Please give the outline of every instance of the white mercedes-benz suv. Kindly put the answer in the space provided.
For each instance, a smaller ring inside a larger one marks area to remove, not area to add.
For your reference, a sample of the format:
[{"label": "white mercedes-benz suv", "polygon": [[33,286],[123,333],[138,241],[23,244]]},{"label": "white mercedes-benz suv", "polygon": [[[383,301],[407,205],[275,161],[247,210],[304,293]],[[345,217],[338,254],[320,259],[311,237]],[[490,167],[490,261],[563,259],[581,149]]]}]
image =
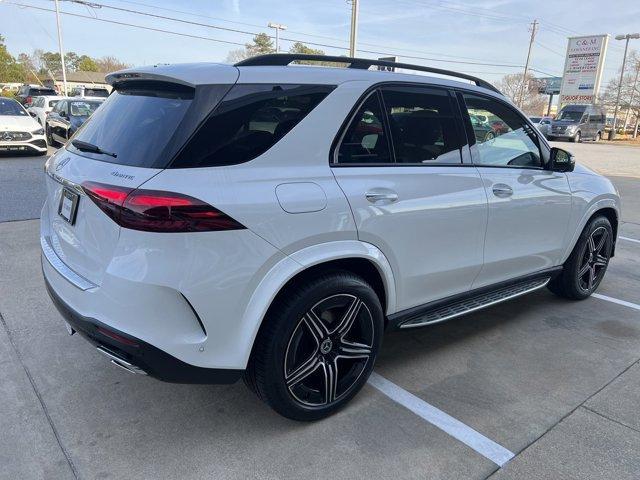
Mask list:
[{"label": "white mercedes-benz suv", "polygon": [[[371,373],[385,330],[416,328],[445,320],[545,287],[568,299],[585,299],[599,286],[614,250],[620,213],[619,196],[610,181],[581,166],[565,150],[551,148],[532,123],[490,84],[471,76],[431,68],[355,58],[267,54],[232,65],[211,64],[165,65],[130,69],[107,75],[114,92],[67,144],[48,160],[46,167],[48,195],[41,217],[42,264],[46,285],[70,332],[80,332],[117,366],[166,381],[200,383],[231,383],[243,377],[249,387],[280,414],[299,420],[321,419],[346,404],[361,388]],[[376,65],[445,74],[457,80],[368,69]],[[289,65],[297,61],[329,60],[346,64],[347,69]],[[490,124],[499,121],[507,127],[495,133]]]}]

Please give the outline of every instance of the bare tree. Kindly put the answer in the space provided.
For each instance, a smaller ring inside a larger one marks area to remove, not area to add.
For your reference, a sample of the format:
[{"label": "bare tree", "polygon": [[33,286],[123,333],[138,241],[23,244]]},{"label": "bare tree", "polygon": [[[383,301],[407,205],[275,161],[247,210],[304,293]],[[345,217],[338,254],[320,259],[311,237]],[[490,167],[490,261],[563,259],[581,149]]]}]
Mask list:
[{"label": "bare tree", "polygon": [[[630,54],[627,60],[624,74],[622,78],[621,90],[618,119],[621,123],[617,124],[619,129],[622,125],[622,122],[633,125],[638,125],[640,118],[640,81],[636,82],[636,75],[637,71],[640,67],[640,52],[634,50]],[[620,67],[616,76],[608,82],[603,93],[600,97],[600,102],[610,110],[614,110],[620,84]]]},{"label": "bare tree", "polygon": [[[526,114],[533,115],[540,115],[545,113],[545,108],[548,100],[546,96],[538,93],[538,83],[532,75],[528,74],[525,80],[525,86],[521,108]],[[523,73],[505,75],[497,85],[503,94],[507,96],[515,103],[518,97],[523,80]]]}]

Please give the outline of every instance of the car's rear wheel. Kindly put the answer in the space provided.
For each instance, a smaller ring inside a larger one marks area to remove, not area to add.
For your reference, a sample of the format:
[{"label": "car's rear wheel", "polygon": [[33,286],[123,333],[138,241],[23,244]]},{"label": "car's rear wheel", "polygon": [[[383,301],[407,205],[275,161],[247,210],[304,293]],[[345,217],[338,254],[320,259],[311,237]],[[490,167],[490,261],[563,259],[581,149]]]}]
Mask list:
[{"label": "car's rear wheel", "polygon": [[605,274],[611,254],[614,240],[612,227],[608,219],[603,216],[597,216],[586,226],[578,240],[571,254],[564,265],[563,272],[549,283],[549,289],[558,295],[569,299],[580,300],[588,297],[597,289]]},{"label": "car's rear wheel", "polygon": [[495,134],[494,132],[487,132],[485,136],[484,142],[485,141],[486,142],[494,139],[496,135]]},{"label": "car's rear wheel", "polygon": [[47,126],[46,125],[45,129],[47,144],[50,146],[54,147],[56,146],[56,142],[54,141],[49,127]]},{"label": "car's rear wheel", "polygon": [[345,405],[362,387],[371,373],[380,346],[383,329],[383,314],[380,301],[372,288],[361,278],[349,272],[340,272],[322,274],[315,279],[287,289],[271,307],[255,343],[245,376],[245,383],[264,401],[283,416],[297,420],[309,421],[324,418]]}]

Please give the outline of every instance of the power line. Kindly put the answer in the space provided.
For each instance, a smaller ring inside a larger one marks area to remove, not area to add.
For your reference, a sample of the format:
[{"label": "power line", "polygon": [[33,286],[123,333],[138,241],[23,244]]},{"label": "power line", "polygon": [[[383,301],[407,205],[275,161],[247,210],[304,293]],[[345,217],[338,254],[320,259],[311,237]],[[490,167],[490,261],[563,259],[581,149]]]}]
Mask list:
[{"label": "power line", "polygon": [[[174,35],[240,46],[245,46],[244,43],[236,42],[198,35],[190,34],[125,22],[100,18],[74,13],[61,11],[61,15],[65,15],[124,26]],[[514,68],[522,68],[522,65],[516,64],[478,62],[451,60],[411,55],[402,55],[403,58],[436,62],[450,63],[466,65],[487,66]],[[11,5],[43,11],[54,12],[54,10],[38,6],[8,2],[4,2],[4,4]],[[311,45],[341,50],[344,51],[345,47],[334,45],[321,43],[305,42]],[[390,56],[395,54],[389,52],[360,49],[361,52],[376,55]],[[291,38],[281,38],[281,40],[292,42],[300,41],[299,39]],[[180,22],[193,23],[189,21],[167,17],[168,20],[172,20]],[[545,72],[532,68],[530,69],[546,75],[552,75]],[[255,32],[246,32],[246,34],[255,35]],[[102,4],[92,3],[91,5],[97,6]],[[131,10],[130,13],[137,13],[137,11]],[[210,26],[207,24],[201,24],[201,26]],[[153,16],[157,16],[154,14],[147,14]],[[77,1],[73,3],[81,3]]]}]

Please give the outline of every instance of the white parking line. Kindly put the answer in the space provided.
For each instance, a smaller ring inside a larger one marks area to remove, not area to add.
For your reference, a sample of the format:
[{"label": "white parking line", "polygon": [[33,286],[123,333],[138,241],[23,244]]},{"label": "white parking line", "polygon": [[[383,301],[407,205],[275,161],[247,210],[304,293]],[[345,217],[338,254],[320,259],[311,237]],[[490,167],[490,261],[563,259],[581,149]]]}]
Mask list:
[{"label": "white parking line", "polygon": [[502,466],[514,457],[513,453],[470,427],[391,382],[373,371],[368,381],[373,387],[422,418],[468,446],[497,465]]},{"label": "white parking line", "polygon": [[592,296],[593,297],[621,305],[640,311],[640,305],[630,302],[618,299],[604,295],[595,293],[593,293]]},{"label": "white parking line", "polygon": [[640,243],[640,240],[635,239],[627,237],[622,236],[618,236],[618,238],[624,240],[636,243]]}]

